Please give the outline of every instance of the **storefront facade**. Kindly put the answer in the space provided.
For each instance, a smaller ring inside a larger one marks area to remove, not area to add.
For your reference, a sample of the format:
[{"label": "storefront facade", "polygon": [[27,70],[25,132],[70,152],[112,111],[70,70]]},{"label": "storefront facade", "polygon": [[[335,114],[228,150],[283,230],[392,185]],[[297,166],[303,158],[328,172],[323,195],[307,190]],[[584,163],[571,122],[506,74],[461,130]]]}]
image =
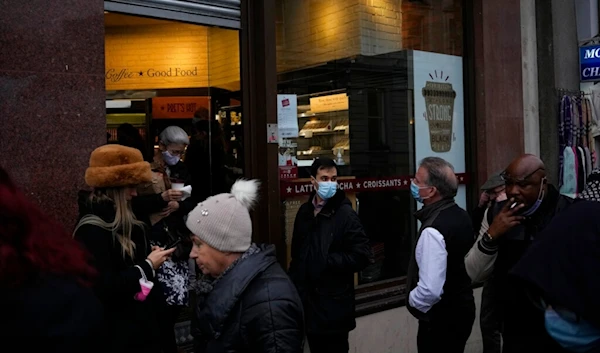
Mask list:
[{"label": "storefront facade", "polygon": [[[45,1],[23,3],[10,0],[9,9],[1,16],[3,29],[2,48],[11,48],[0,61],[1,163],[42,207],[71,229],[77,217],[76,192],[85,187],[83,177],[91,150],[107,142],[107,126],[118,125],[122,108],[107,108],[107,98],[147,102],[139,109],[152,111],[155,122],[140,121],[150,135],[165,124],[192,117],[169,114],[160,117],[159,100],[176,97],[210,97],[206,105],[213,117],[221,112],[228,118],[234,105],[242,128],[234,133],[244,156],[240,166],[243,176],[262,180],[261,200],[255,212],[253,229],[256,241],[276,244],[280,261],[287,264],[294,212],[309,192],[307,167],[314,156],[327,156],[338,160],[344,186],[360,215],[378,259],[374,265],[356,276],[359,327],[351,338],[356,348],[384,343],[394,351],[411,350],[417,327],[402,307],[406,294],[403,278],[416,226],[412,213],[417,208],[407,189],[419,159],[434,154],[452,161],[462,180],[458,200],[468,210],[478,195],[478,185],[528,147],[524,89],[528,81],[523,66],[522,23],[526,23],[520,1],[452,0],[413,1],[403,0],[335,0],[171,1],[145,0],[93,1],[69,0],[59,6]],[[135,34],[152,26],[164,26],[148,41],[148,29],[141,41]],[[186,48],[176,65],[164,64],[181,48]],[[386,320],[392,320],[393,332],[374,329]],[[189,41],[206,48],[195,53]],[[394,317],[403,318],[400,326],[393,324]],[[132,22],[123,33],[123,20]]]}]

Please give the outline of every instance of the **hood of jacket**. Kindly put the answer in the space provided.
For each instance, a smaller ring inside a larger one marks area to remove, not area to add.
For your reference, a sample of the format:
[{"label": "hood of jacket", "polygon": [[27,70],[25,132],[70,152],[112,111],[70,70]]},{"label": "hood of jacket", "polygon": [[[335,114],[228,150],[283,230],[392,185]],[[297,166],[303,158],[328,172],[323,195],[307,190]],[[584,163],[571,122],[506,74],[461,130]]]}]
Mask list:
[{"label": "hood of jacket", "polygon": [[259,276],[269,267],[277,262],[276,258],[274,245],[261,244],[257,244],[261,251],[251,255],[237,264],[226,275],[221,278],[210,293],[208,293],[201,312],[202,320],[199,324],[205,327],[205,332],[209,332],[216,339],[220,336],[223,331],[227,318],[232,310],[241,298],[247,288],[254,279]]}]

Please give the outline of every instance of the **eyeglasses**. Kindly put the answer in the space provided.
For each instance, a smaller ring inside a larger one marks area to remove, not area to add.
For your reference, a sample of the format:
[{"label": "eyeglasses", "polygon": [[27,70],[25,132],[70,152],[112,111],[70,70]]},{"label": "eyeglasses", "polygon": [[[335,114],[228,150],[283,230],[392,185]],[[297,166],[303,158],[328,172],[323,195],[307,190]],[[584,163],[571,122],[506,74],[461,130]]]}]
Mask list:
[{"label": "eyeglasses", "polygon": [[184,154],[185,150],[169,150],[168,152],[172,155],[180,156]]},{"label": "eyeglasses", "polygon": [[546,169],[540,167],[531,173],[522,178],[514,178],[508,175],[509,174],[505,171],[500,174],[501,179],[504,181],[506,186],[516,185],[523,188],[528,186],[532,184],[532,183],[527,180],[536,173],[541,170],[545,170]]}]

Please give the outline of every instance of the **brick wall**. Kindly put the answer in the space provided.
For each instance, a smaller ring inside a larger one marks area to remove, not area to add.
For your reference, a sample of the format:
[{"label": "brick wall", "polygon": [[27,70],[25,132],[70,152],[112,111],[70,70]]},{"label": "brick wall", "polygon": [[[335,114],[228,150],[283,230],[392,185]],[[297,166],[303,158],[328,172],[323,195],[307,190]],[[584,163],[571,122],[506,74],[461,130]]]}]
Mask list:
[{"label": "brick wall", "polygon": [[[106,64],[106,90],[131,90],[154,89],[208,87],[216,87],[239,91],[240,72],[239,67],[239,36],[237,31],[177,23],[170,24],[115,27],[107,27],[105,36]],[[165,72],[169,76],[150,77],[157,72]]]},{"label": "brick wall", "polygon": [[402,49],[402,23],[401,0],[359,0],[360,6],[359,18],[361,55],[377,55],[397,51]]},{"label": "brick wall", "polygon": [[278,35],[279,41],[284,43],[278,43],[278,71],[285,71],[361,54],[366,55],[373,55],[400,50],[402,46],[401,33],[401,13],[400,0],[282,0],[278,3],[282,8],[283,18]]},{"label": "brick wall", "polygon": [[209,81],[210,87],[217,87],[233,91],[240,91],[240,63],[239,59],[240,55],[239,48],[239,32],[235,30],[223,29],[214,27],[209,29],[208,35],[209,35],[208,45],[209,51],[208,57],[209,63]]},{"label": "brick wall", "polygon": [[414,49],[462,56],[462,0],[430,0],[427,5],[400,0],[278,0],[278,11],[281,15],[277,23],[278,73],[316,65],[337,59],[346,58],[358,55],[376,55],[394,52],[404,49]]}]

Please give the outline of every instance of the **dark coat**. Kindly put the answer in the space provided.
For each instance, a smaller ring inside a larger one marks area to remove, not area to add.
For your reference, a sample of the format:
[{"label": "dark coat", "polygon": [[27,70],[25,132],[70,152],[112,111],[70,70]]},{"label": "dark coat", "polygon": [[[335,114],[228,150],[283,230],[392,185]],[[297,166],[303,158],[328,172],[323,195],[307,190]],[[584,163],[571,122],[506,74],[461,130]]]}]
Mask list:
[{"label": "dark coat", "polygon": [[[134,299],[134,295],[140,291],[139,280],[142,276],[140,271],[135,265],[141,267],[149,281],[155,281],[154,273],[150,265],[145,260],[151,249],[150,244],[143,230],[135,226],[131,237],[135,245],[134,258],[127,255],[123,256],[122,247],[119,242],[114,239],[111,232],[94,225],[84,225],[77,230],[74,237],[81,242],[93,257],[92,263],[99,273],[99,277],[95,284],[94,290],[104,307],[106,328],[105,351],[110,352],[160,352],[166,338],[165,331],[166,303],[157,282],[145,301],[141,302]],[[112,222],[115,212],[113,202],[104,202],[91,204],[87,199],[80,199],[80,218],[88,214],[93,214],[108,222]]]},{"label": "dark coat", "polygon": [[354,273],[363,270],[372,259],[372,252],[369,242],[358,217],[342,190],[338,190],[334,197],[327,201],[322,210],[315,217],[313,202],[314,194],[310,197],[309,201],[301,206],[295,219],[292,246],[291,262],[289,273],[301,296],[304,307],[308,333],[342,333],[350,331],[356,327],[355,318]]},{"label": "dark coat", "polygon": [[[495,295],[499,316],[503,323],[503,351],[511,353],[525,353],[537,351],[546,353],[565,352],[547,333],[544,324],[544,312],[534,305],[526,288],[522,283],[508,274],[521,259],[531,245],[537,238],[549,225],[555,216],[567,210],[571,205],[573,200],[559,193],[554,186],[548,184],[548,193],[539,209],[532,216],[525,219],[521,225],[515,227],[498,239],[498,254],[494,267],[493,277],[494,285],[497,291]],[[494,213],[500,212],[506,201],[499,204]]]},{"label": "dark coat", "polygon": [[597,296],[600,291],[600,227],[600,202],[578,201],[566,210],[555,217],[547,228],[537,238],[532,245],[511,272],[515,276],[521,279],[530,289],[531,297],[540,307],[542,301],[554,307],[561,307],[569,309],[600,329],[600,306]]},{"label": "dark coat", "polygon": [[275,258],[275,246],[262,244],[260,252],[251,255],[238,263],[216,283],[212,291],[204,295],[199,294],[193,333],[195,340],[195,353],[274,353],[278,352],[295,353],[303,353],[303,316],[301,303],[294,286]]},{"label": "dark coat", "polygon": [[44,352],[69,353],[90,352],[105,353],[97,347],[103,338],[103,307],[91,289],[81,286],[75,279],[62,277],[54,275],[44,275],[32,279],[16,289],[3,288],[0,292],[0,310],[2,317],[0,321],[0,336],[2,340],[2,344],[7,351],[13,351],[12,347],[21,352]]}]

